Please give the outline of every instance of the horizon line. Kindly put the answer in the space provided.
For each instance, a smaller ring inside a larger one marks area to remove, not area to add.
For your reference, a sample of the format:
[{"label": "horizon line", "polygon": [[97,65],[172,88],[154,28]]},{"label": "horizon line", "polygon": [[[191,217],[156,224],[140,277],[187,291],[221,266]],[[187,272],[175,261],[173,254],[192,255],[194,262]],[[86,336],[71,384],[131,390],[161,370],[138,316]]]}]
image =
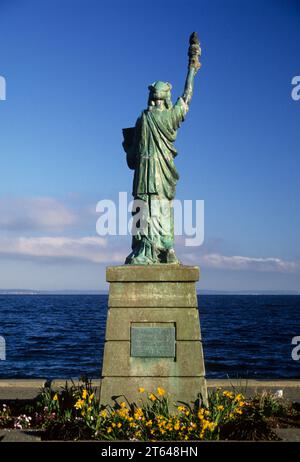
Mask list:
[{"label": "horizon line", "polygon": [[[105,295],[109,293],[109,289],[48,289],[0,289],[0,295]],[[293,289],[289,290],[256,289],[229,290],[205,289],[197,290],[197,295],[300,295],[300,290]]]}]

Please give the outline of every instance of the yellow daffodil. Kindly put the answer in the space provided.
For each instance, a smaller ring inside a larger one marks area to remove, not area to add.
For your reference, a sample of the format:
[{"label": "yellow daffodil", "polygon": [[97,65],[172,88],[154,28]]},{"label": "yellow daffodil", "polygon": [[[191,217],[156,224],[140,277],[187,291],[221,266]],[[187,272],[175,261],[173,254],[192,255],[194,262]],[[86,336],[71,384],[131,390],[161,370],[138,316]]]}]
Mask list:
[{"label": "yellow daffodil", "polygon": [[82,408],[84,404],[84,400],[80,399],[75,403],[74,407],[77,409],[82,409]]},{"label": "yellow daffodil", "polygon": [[157,390],[158,395],[160,396],[164,396],[165,394],[165,390],[162,388],[158,387]]},{"label": "yellow daffodil", "polygon": [[144,415],[143,410],[141,408],[137,408],[134,414],[134,418],[137,420],[141,420]]},{"label": "yellow daffodil", "polygon": [[82,399],[86,400],[85,399],[87,398],[88,394],[87,390],[85,388],[82,392]]},{"label": "yellow daffodil", "polygon": [[56,393],[53,398],[53,401],[58,401],[59,397],[58,399],[58,394]]},{"label": "yellow daffodil", "polygon": [[178,411],[183,412],[186,410],[185,406],[179,406],[177,407]]},{"label": "yellow daffodil", "polygon": [[203,420],[204,418],[204,409],[199,409],[198,414],[198,416],[199,420]]},{"label": "yellow daffodil", "polygon": [[208,427],[211,432],[215,429],[216,425],[215,423],[211,422],[210,422],[208,426]]},{"label": "yellow daffodil", "polygon": [[138,390],[139,393],[144,393],[145,392],[145,388],[141,387],[139,387]]},{"label": "yellow daffodil", "polygon": [[154,402],[154,400],[155,402],[157,398],[156,397],[152,392],[150,395],[149,393],[149,399]]},{"label": "yellow daffodil", "polygon": [[129,410],[130,409],[124,408],[120,409],[117,412],[118,415],[122,418],[126,418],[126,419],[128,418]]}]

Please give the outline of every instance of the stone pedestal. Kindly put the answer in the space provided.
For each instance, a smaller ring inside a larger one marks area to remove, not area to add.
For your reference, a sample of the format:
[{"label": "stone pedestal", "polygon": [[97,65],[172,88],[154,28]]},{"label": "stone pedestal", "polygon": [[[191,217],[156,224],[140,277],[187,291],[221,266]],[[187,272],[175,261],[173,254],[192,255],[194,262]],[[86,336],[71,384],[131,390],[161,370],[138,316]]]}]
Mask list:
[{"label": "stone pedestal", "polygon": [[141,398],[137,388],[142,387],[148,392],[156,393],[157,387],[162,387],[170,394],[173,401],[179,400],[189,402],[195,400],[200,391],[205,399],[207,394],[196,290],[196,282],[199,278],[199,268],[179,265],[164,265],[145,266],[116,266],[107,268],[107,280],[110,284],[106,333],[102,373],[101,404],[112,404],[111,396],[125,395],[129,401],[136,401]]}]

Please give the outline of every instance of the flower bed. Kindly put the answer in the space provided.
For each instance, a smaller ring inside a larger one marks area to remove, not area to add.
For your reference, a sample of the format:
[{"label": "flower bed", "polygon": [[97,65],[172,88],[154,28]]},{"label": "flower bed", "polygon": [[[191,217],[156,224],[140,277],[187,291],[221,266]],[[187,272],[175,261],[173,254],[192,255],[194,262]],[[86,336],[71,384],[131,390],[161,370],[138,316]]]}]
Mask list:
[{"label": "flower bed", "polygon": [[68,440],[81,440],[85,439],[108,440],[157,441],[218,440],[271,440],[278,439],[272,428],[288,426],[300,426],[300,410],[298,403],[289,403],[269,393],[265,393],[246,399],[243,394],[235,390],[231,391],[219,389],[211,393],[207,403],[204,403],[200,395],[194,403],[174,403],[162,388],[150,391],[140,388],[140,398],[137,403],[129,403],[125,396],[115,397],[115,405],[102,407],[90,382],[86,380],[78,386],[66,386],[57,393],[50,388],[44,388],[39,396],[33,403],[22,406],[9,406],[4,403],[0,409],[0,428],[32,429],[45,430],[43,439]]}]

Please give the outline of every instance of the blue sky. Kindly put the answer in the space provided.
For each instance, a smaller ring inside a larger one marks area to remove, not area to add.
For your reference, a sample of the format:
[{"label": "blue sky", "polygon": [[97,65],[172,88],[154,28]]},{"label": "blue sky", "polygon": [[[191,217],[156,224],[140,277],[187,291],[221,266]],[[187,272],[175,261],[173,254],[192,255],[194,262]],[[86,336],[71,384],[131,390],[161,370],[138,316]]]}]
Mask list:
[{"label": "blue sky", "polygon": [[7,81],[7,100],[0,102],[0,144],[1,166],[0,199],[0,288],[67,289],[105,289],[105,265],[122,263],[129,251],[130,237],[100,239],[96,233],[96,202],[102,199],[115,199],[120,191],[131,191],[132,173],[127,167],[122,149],[122,128],[132,126],[147,102],[147,86],[155,80],[171,81],[173,102],[182,93],[186,73],[188,37],[192,31],[197,30],[202,46],[202,67],[196,78],[194,96],[189,113],[178,134],[176,166],[181,174],[176,196],[181,199],[205,199],[205,244],[198,248],[185,248],[179,240],[176,250],[184,263],[201,265],[202,273],[199,288],[221,290],[300,290],[300,259],[299,242],[300,226],[299,203],[300,138],[299,134],[300,102],[291,98],[291,79],[300,73],[300,4],[296,1],[267,0],[254,2],[225,0],[171,1],[22,0],[0,0],[0,73]]}]

